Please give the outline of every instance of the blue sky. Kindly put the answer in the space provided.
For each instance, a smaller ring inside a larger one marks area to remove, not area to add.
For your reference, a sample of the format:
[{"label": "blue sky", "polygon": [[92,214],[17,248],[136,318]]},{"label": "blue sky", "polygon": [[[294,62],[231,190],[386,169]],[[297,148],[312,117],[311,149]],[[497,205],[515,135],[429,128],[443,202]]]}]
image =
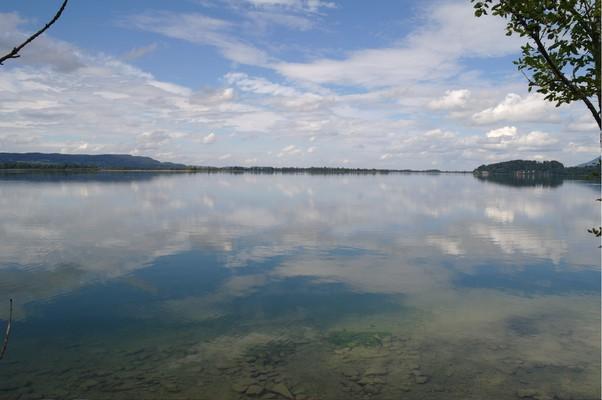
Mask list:
[{"label": "blue sky", "polygon": [[[200,165],[346,166],[351,167],[471,169],[483,163],[516,158],[556,159],[569,165],[592,159],[598,153],[597,128],[587,110],[579,104],[556,108],[537,95],[527,93],[525,80],[513,65],[522,39],[504,36],[504,21],[495,17],[474,18],[470,1],[394,1],[260,0],[89,1],[71,1],[60,21],[24,51],[20,59],[8,61],[0,70],[0,151],[32,151],[82,153],[129,153]],[[52,17],[61,1],[8,0],[0,3],[0,49],[9,49]]]}]

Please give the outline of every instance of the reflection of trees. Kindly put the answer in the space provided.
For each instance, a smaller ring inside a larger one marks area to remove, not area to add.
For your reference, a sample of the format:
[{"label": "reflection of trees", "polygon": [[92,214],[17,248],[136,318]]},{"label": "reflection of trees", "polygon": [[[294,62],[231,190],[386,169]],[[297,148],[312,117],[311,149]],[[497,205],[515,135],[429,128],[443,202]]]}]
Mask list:
[{"label": "reflection of trees", "polygon": [[42,182],[55,183],[59,182],[82,183],[96,182],[103,183],[120,183],[118,182],[129,183],[139,181],[149,181],[163,175],[172,174],[169,172],[149,172],[145,171],[135,172],[108,172],[72,171],[50,171],[36,170],[35,172],[27,171],[17,171],[6,172],[0,171],[0,182],[5,181]]},{"label": "reflection of trees", "polygon": [[475,175],[475,178],[481,181],[485,181],[507,186],[522,187],[535,187],[539,186],[544,187],[558,187],[562,185],[565,178],[559,175],[541,174],[518,175],[508,174],[502,174],[500,175],[493,175],[485,176]]},{"label": "reflection of trees", "polygon": [[6,352],[10,335],[12,322],[13,305],[13,301],[11,298],[9,301],[9,317],[7,323],[6,329],[3,342],[2,347],[0,350],[0,360],[3,358]]}]

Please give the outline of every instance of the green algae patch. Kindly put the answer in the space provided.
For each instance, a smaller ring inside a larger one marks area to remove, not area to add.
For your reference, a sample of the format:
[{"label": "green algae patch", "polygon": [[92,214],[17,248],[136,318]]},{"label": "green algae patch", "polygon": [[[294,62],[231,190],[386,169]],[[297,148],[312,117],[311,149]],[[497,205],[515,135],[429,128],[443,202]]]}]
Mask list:
[{"label": "green algae patch", "polygon": [[328,342],[336,347],[340,348],[351,347],[351,348],[360,346],[367,347],[379,347],[383,345],[383,340],[386,338],[391,337],[391,333],[387,332],[356,332],[344,330],[338,331],[330,332],[327,337]]}]

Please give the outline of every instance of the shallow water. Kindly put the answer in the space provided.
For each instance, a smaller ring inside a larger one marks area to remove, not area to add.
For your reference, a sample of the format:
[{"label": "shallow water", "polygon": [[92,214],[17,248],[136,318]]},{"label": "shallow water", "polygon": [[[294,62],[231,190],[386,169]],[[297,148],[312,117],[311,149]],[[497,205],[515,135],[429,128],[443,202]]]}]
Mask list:
[{"label": "shallow water", "polygon": [[600,263],[598,241],[585,230],[599,220],[599,185],[574,181],[512,184],[479,180],[470,175],[397,175],[351,176],[101,173],[97,174],[0,174],[0,302],[0,319],[8,319],[8,297],[15,300],[13,332],[5,359],[0,362],[0,398],[192,399],[600,399]]}]

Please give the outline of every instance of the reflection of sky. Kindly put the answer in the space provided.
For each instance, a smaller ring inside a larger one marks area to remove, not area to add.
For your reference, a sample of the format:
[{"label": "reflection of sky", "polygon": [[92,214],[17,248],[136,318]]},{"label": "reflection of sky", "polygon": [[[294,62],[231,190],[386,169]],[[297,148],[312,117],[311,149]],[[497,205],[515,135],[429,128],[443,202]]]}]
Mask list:
[{"label": "reflection of sky", "polygon": [[[230,270],[216,297],[232,299],[247,294],[275,280],[303,277],[319,282],[344,283],[358,293],[421,293],[450,288],[459,273],[464,281],[473,283],[466,275],[479,274],[486,264],[508,273],[523,271],[531,265],[546,266],[551,271],[562,270],[563,274],[600,267],[596,240],[584,230],[600,219],[595,190],[584,184],[569,181],[558,187],[513,187],[484,183],[469,176],[452,175],[322,176],[288,175],[171,175],[119,182],[74,179],[51,182],[19,180],[0,180],[0,291],[24,302],[48,298],[96,282],[121,277],[147,267],[161,257],[194,251],[215,256],[221,268]],[[273,265],[250,273],[252,265],[271,260]]]}]

